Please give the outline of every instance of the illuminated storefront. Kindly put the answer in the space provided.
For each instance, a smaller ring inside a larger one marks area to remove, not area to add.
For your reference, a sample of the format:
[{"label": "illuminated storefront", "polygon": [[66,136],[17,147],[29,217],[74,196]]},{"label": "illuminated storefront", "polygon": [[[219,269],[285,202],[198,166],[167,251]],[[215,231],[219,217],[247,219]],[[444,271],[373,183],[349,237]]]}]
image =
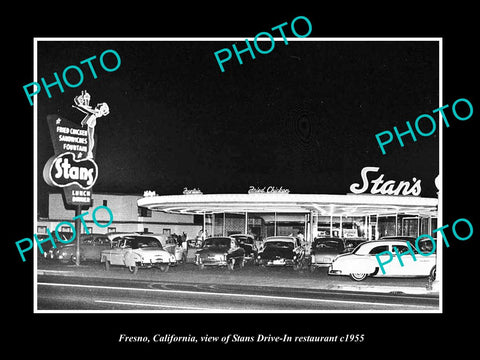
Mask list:
[{"label": "illuminated storefront", "polygon": [[374,239],[392,235],[417,236],[425,233],[430,234],[437,226],[437,213],[438,199],[415,196],[356,194],[337,195],[323,194],[292,194],[281,189],[280,191],[262,192],[251,192],[244,194],[203,194],[199,190],[187,191],[182,195],[158,195],[153,192],[145,192],[144,197],[138,200],[138,206],[151,210],[169,213],[201,215],[203,219],[203,227],[207,236],[218,235],[230,235],[236,233],[251,233],[259,240],[276,235],[296,235],[301,231],[309,242],[318,236],[333,236],[337,237]]}]

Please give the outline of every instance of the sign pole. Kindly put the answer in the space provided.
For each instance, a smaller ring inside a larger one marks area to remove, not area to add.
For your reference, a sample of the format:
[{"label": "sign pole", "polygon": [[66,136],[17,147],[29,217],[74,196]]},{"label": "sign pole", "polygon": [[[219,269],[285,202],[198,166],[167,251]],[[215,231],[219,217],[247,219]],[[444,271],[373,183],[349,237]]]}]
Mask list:
[{"label": "sign pole", "polygon": [[77,205],[75,208],[75,214],[76,218],[75,221],[76,241],[76,260],[75,262],[76,266],[80,266],[80,245],[81,225],[81,221],[80,217],[81,213],[81,205]]}]

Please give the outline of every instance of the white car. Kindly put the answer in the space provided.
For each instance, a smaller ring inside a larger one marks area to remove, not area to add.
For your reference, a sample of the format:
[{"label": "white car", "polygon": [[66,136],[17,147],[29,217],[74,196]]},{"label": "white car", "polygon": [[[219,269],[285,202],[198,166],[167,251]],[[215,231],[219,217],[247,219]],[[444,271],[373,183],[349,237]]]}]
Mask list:
[{"label": "white car", "polygon": [[[359,245],[350,253],[338,255],[333,261],[328,271],[328,275],[340,275],[349,276],[356,281],[363,281],[367,276],[384,277],[425,277],[429,276],[434,280],[436,273],[436,253],[426,256],[420,255],[412,244],[410,247],[415,255],[415,261],[411,254],[406,253],[399,258],[395,252],[394,246],[399,254],[409,251],[407,244],[407,240],[392,240],[375,240],[367,241]],[[384,274],[380,268],[379,262],[383,263]],[[388,251],[392,254],[386,253],[378,256],[378,261],[376,255]],[[399,260],[403,262],[402,266]]]},{"label": "white car", "polygon": [[105,264],[105,269],[109,270],[111,265],[115,265],[126,266],[131,273],[136,273],[139,268],[146,268],[157,267],[163,272],[168,271],[169,267],[176,264],[175,255],[163,249],[162,245],[159,239],[153,236],[134,234],[126,234],[122,235],[117,235],[111,239],[112,248],[101,252],[101,262]]}]

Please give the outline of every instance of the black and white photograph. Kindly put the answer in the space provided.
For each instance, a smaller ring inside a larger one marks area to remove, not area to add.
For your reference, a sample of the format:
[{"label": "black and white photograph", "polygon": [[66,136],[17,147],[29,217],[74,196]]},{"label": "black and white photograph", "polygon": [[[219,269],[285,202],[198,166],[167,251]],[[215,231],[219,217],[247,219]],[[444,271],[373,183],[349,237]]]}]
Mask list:
[{"label": "black and white photograph", "polygon": [[[181,39],[95,40],[37,39],[38,74],[48,74],[53,65],[63,74],[57,84],[39,81],[52,97],[37,95],[38,156],[37,161],[38,209],[37,233],[43,251],[36,249],[37,273],[36,311],[70,310],[202,312],[273,311],[439,311],[442,266],[435,236],[441,209],[438,199],[441,190],[439,135],[431,114],[417,122],[415,112],[428,114],[440,107],[441,39],[368,39],[274,38],[274,43],[266,36],[266,41],[246,40]],[[213,54],[219,50],[236,54],[244,63],[231,59],[222,72]],[[468,103],[457,104],[458,113],[469,115]],[[62,63],[55,62],[61,52],[69,54]],[[411,114],[411,132],[405,122],[405,114]],[[259,54],[257,49],[273,48],[270,54]],[[297,19],[308,30],[311,21]],[[63,81],[64,92],[58,91]]]},{"label": "black and white photograph", "polygon": [[[233,20],[221,19],[202,30],[193,21],[182,29],[164,23],[154,31],[112,30],[93,29],[93,18],[87,32],[69,30],[33,31],[19,41],[26,54],[14,67],[25,70],[15,78],[15,105],[20,112],[9,117],[10,134],[22,136],[10,168],[26,167],[23,177],[10,180],[14,189],[8,190],[17,220],[8,231],[10,260],[14,263],[17,314],[37,333],[58,331],[67,323],[73,339],[89,333],[92,345],[119,349],[169,349],[236,346],[295,347],[314,346],[323,350],[372,347],[404,336],[424,350],[448,336],[444,332],[474,310],[476,229],[474,132],[478,103],[473,88],[472,34],[446,31],[395,31],[369,26],[363,29],[333,32],[316,12],[293,11]],[[46,348],[75,348],[55,335]]]}]

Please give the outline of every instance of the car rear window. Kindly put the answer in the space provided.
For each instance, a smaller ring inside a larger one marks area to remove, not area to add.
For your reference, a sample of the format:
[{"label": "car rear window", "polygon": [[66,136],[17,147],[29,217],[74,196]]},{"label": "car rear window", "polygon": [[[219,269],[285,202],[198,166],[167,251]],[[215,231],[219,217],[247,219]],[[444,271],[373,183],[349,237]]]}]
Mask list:
[{"label": "car rear window", "polygon": [[327,240],[323,241],[318,241],[314,242],[313,247],[316,251],[321,252],[327,252],[336,251],[340,252],[344,250],[344,247],[343,242],[339,241],[331,240]]},{"label": "car rear window", "polygon": [[294,248],[294,246],[293,242],[274,241],[270,241],[265,243],[265,247],[269,247],[286,248]]},{"label": "car rear window", "polygon": [[144,248],[149,247],[162,248],[161,244],[159,240],[153,237],[130,237],[128,238],[127,239],[127,246],[130,245],[132,249]]}]

